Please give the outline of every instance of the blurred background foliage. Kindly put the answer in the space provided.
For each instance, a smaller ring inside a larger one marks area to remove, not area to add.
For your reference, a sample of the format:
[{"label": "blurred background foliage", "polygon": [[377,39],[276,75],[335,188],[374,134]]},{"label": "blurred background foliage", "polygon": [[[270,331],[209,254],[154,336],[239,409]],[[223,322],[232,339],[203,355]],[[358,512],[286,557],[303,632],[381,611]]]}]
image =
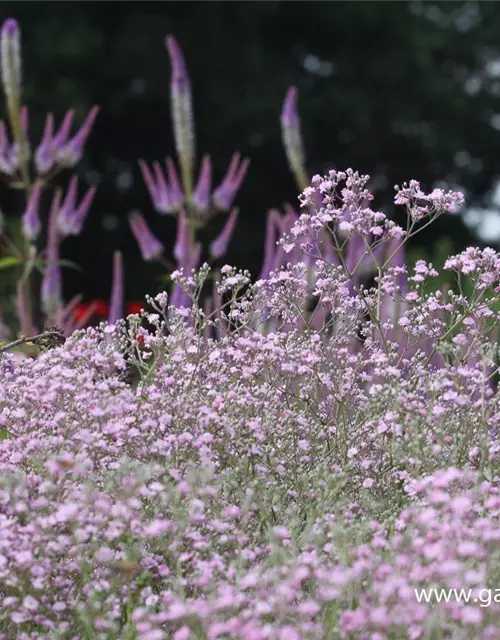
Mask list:
[{"label": "blurred background foliage", "polygon": [[[500,174],[500,13],[497,2],[458,1],[444,2],[326,2],[271,0],[264,2],[1,2],[0,18],[16,17],[22,29],[25,103],[29,105],[31,144],[38,145],[46,112],[52,111],[59,123],[67,108],[74,108],[80,123],[92,103],[103,107],[78,169],[82,191],[86,183],[98,185],[97,196],[81,236],[64,242],[63,257],[79,264],[83,272],[65,269],[65,298],[82,291],[86,299],[109,297],[113,250],[125,251],[126,299],[137,300],[160,289],[161,267],[143,263],[128,227],[128,211],[139,208],[168,249],[174,244],[175,220],[154,214],[137,165],[139,157],[151,162],[174,154],[170,120],[169,84],[170,70],[163,37],[173,33],[182,47],[191,77],[196,123],[198,158],[207,151],[212,155],[215,183],[219,182],[235,149],[252,159],[249,173],[236,201],[241,215],[225,262],[260,272],[266,211],[287,201],[297,206],[297,192],[282,149],[279,116],[287,86],[298,86],[302,127],[310,174],[350,167],[371,175],[377,194],[376,205],[390,207],[393,185],[416,177],[425,189],[444,185],[466,191],[469,226],[459,217],[443,219],[420,237],[412,255],[430,258],[480,242],[477,231],[494,247],[500,232],[495,194]],[[13,226],[24,206],[15,192],[0,189],[0,207]],[[223,223],[219,216],[205,233],[212,238]],[[68,176],[62,175],[57,183],[66,185]]]}]

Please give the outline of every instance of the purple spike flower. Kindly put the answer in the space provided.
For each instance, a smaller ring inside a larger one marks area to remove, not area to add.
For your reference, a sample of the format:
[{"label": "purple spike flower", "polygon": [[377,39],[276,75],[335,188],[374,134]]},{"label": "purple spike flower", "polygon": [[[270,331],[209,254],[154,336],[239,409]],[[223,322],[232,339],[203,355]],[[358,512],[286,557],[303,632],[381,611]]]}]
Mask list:
[{"label": "purple spike flower", "polygon": [[46,117],[42,139],[35,152],[35,166],[38,174],[41,175],[47,174],[53,166],[54,158],[52,137],[53,139],[54,121],[53,116],[50,112]]},{"label": "purple spike flower", "polygon": [[8,102],[11,103],[13,96],[20,96],[21,84],[21,56],[20,33],[19,27],[17,21],[13,19],[8,19],[3,23],[0,35],[1,63],[1,72],[4,89]]},{"label": "purple spike flower", "polygon": [[210,254],[215,259],[221,258],[227,251],[228,246],[234,231],[239,211],[238,208],[234,208],[231,212],[221,232],[220,233],[210,246]]},{"label": "purple spike flower", "polygon": [[281,116],[282,139],[288,161],[297,181],[299,188],[302,190],[309,186],[309,181],[305,167],[305,162],[297,103],[298,99],[298,92],[296,87],[292,86],[287,91],[283,105]]},{"label": "purple spike flower", "polygon": [[110,303],[110,307],[108,319],[108,324],[115,324],[119,319],[123,317],[124,303],[123,261],[123,257],[121,251],[115,251],[113,255],[113,272],[112,289]]},{"label": "purple spike flower", "polygon": [[194,168],[195,150],[195,138],[193,120],[191,94],[190,82],[182,52],[175,38],[169,34],[165,42],[170,58],[172,72],[171,79],[171,90],[172,114],[175,144],[183,172],[183,180],[189,179]]},{"label": "purple spike flower", "polygon": [[35,242],[41,230],[41,224],[39,214],[39,209],[42,187],[41,182],[37,181],[34,185],[29,198],[26,209],[22,218],[22,226],[23,234],[31,243]]},{"label": "purple spike flower", "polygon": [[95,121],[100,108],[99,106],[94,106],[90,111],[81,127],[75,135],[63,147],[58,150],[58,160],[62,167],[72,167],[78,163],[82,156],[84,147]]},{"label": "purple spike flower", "polygon": [[245,159],[240,163],[240,153],[234,153],[230,165],[221,183],[213,193],[214,204],[221,210],[229,210],[235,197],[237,192],[240,188],[246,174],[250,160]]},{"label": "purple spike flower", "polygon": [[140,212],[135,211],[130,214],[129,221],[132,232],[138,243],[143,259],[147,261],[151,261],[158,258],[163,253],[164,249],[162,244],[154,235],[149,228],[144,218]]},{"label": "purple spike flower", "polygon": [[207,212],[210,207],[210,195],[212,179],[212,171],[210,157],[206,154],[202,160],[199,178],[193,194],[193,203],[198,212],[202,214]]}]

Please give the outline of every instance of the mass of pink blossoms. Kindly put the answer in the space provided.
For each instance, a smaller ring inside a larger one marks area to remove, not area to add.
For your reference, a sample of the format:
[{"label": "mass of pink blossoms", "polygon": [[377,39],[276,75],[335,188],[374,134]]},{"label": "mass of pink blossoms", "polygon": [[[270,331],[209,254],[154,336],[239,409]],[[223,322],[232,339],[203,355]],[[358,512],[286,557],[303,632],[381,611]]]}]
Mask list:
[{"label": "mass of pink blossoms", "polygon": [[[444,264],[457,275],[457,291],[426,290],[439,271],[421,260],[409,274],[402,250],[417,218],[420,223],[451,212],[463,202],[460,193],[422,194],[416,182],[396,191],[396,204],[407,209],[408,226],[404,229],[373,208],[366,177],[349,170],[314,179],[302,197],[306,209],[277,244],[280,265],[252,285],[250,274],[225,266],[216,280],[210,304],[202,307],[200,298],[211,275],[209,266],[172,275],[189,304],[173,307],[166,292],[148,300],[152,311],[77,332],[33,361],[0,352],[0,638],[91,638],[291,640],[307,639],[500,638],[500,597],[485,608],[477,602],[418,602],[415,588],[471,589],[472,595],[500,588],[500,395],[497,389],[500,256],[491,250],[469,249]],[[475,294],[464,297],[460,282],[471,277]]]}]

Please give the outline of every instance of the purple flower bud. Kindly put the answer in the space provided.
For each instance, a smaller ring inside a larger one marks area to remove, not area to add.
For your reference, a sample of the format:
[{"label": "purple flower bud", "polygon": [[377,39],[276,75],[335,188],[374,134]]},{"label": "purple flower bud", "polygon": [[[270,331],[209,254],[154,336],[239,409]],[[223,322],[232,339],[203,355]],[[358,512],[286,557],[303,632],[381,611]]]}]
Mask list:
[{"label": "purple flower bud", "polygon": [[58,160],[62,167],[73,167],[82,157],[84,146],[89,136],[100,108],[99,106],[94,106],[90,111],[81,127],[72,139],[70,139],[64,147],[59,150],[58,155]]},{"label": "purple flower bud", "polygon": [[53,144],[53,140],[54,121],[53,116],[50,112],[46,117],[42,139],[35,152],[35,166],[38,174],[41,175],[48,173],[52,167],[54,162]]},{"label": "purple flower bud", "polygon": [[1,63],[1,72],[4,89],[9,104],[14,96],[19,97],[21,88],[21,58],[20,31],[17,21],[13,19],[8,19],[3,23],[0,35]]},{"label": "purple flower bud", "polygon": [[24,237],[32,243],[35,242],[41,230],[41,224],[39,214],[39,207],[42,188],[41,182],[37,181],[34,185],[28,200],[27,206],[22,218],[22,229]]},{"label": "purple flower bud", "polygon": [[123,317],[124,303],[123,260],[122,253],[119,251],[115,251],[113,255],[113,272],[112,289],[109,314],[108,319],[108,324],[115,324],[119,319]]},{"label": "purple flower bud", "polygon": [[144,218],[140,212],[135,211],[130,214],[129,221],[132,232],[139,246],[143,259],[147,261],[151,261],[158,258],[163,253],[164,249],[162,244],[154,235],[149,228]]},{"label": "purple flower bud", "polygon": [[297,181],[299,187],[302,191],[309,185],[309,181],[305,167],[305,161],[300,126],[300,121],[297,107],[298,93],[297,88],[292,86],[288,90],[283,105],[281,116],[282,139],[288,161]]},{"label": "purple flower bud", "polygon": [[236,207],[231,212],[222,230],[216,239],[212,243],[210,246],[210,254],[215,259],[222,257],[227,251],[228,246],[234,231],[239,211]]},{"label": "purple flower bud", "polygon": [[195,138],[193,120],[191,95],[190,82],[182,52],[175,38],[169,34],[165,42],[170,58],[172,72],[171,79],[171,96],[173,125],[176,148],[182,166],[187,171],[192,172],[194,167],[195,149]]},{"label": "purple flower bud", "polygon": [[214,204],[221,210],[229,210],[235,197],[237,192],[240,188],[246,174],[250,160],[245,159],[240,163],[240,153],[234,153],[229,167],[221,183],[213,193]]},{"label": "purple flower bud", "polygon": [[209,156],[205,155],[202,160],[200,174],[193,196],[193,203],[198,212],[202,214],[207,212],[210,207],[210,196],[212,177],[211,161]]}]

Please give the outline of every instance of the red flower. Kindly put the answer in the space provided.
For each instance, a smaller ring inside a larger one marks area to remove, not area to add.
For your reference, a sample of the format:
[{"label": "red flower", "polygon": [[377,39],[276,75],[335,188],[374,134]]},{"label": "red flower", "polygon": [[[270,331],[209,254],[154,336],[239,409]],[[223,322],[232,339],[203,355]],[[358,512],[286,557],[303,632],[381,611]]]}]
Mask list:
[{"label": "red flower", "polygon": [[79,304],[75,307],[74,314],[75,319],[77,322],[81,320],[87,312],[92,305],[94,308],[94,315],[102,319],[107,318],[109,311],[109,303],[102,299],[94,299],[87,302],[83,302]]},{"label": "red flower", "polygon": [[141,310],[145,309],[145,304],[142,302],[135,301],[131,301],[126,304],[126,315],[135,314],[139,314]]}]

